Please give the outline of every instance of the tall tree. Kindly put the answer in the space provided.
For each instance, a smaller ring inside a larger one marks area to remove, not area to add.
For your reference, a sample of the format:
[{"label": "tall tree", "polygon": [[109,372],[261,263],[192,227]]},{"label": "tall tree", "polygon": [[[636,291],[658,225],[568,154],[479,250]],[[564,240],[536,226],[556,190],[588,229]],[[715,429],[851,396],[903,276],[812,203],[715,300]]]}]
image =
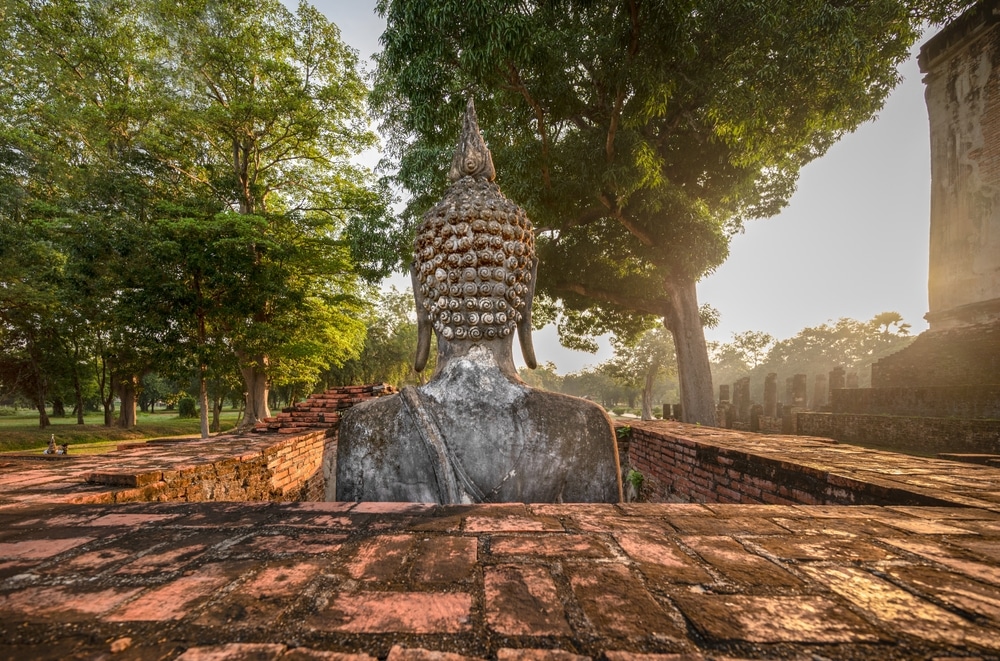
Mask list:
[{"label": "tall tree", "polygon": [[[336,240],[345,222],[360,213],[378,216],[384,200],[370,187],[367,172],[349,161],[351,156],[376,143],[368,128],[363,105],[367,90],[358,72],[356,54],[341,41],[339,29],[313,7],[302,2],[293,15],[278,0],[209,0],[202,2],[156,2],[156,17],[175,57],[171,84],[184,101],[166,122],[157,154],[170,169],[188,179],[193,187],[245,218],[260,240],[246,245],[255,268],[253,284],[246,289],[225,330],[238,357],[247,392],[242,428],[269,416],[267,392],[271,378],[288,378],[296,358],[286,353],[283,367],[275,362],[275,343],[293,312],[287,306],[301,303],[323,323],[316,333],[331,341],[331,323],[352,321],[327,305],[308,306],[332,297],[349,304],[353,274]],[[360,340],[360,328],[347,322],[343,345],[352,346]],[[288,271],[296,250],[310,257],[308,265]],[[301,354],[299,366],[318,373],[317,357]],[[295,286],[314,276],[327,292]],[[343,269],[323,268],[324,260]],[[343,359],[352,352],[343,352],[330,358]]]},{"label": "tall tree", "polygon": [[644,421],[653,419],[652,406],[654,388],[659,377],[676,373],[675,350],[672,339],[663,327],[649,329],[637,338],[625,340],[616,337],[611,340],[615,353],[612,359],[607,362],[607,369],[622,385],[641,391],[641,416]]},{"label": "tall tree", "polygon": [[792,193],[799,169],[876,112],[897,80],[896,66],[906,58],[923,22],[970,3],[928,0],[885,0],[873,3],[838,3],[825,0],[779,0],[767,3],[726,0],[654,2],[647,0],[528,0],[511,4],[484,0],[381,0],[377,9],[387,19],[374,96],[399,167],[398,179],[414,194],[395,244],[404,249],[406,231],[444,185],[448,143],[455,134],[465,96],[473,95],[505,192],[527,208],[538,232],[539,290],[560,303],[567,316],[596,312],[599,327],[612,328],[626,315],[655,315],[674,337],[685,420],[714,424],[712,384],[695,283],[727,258],[729,239],[748,219],[776,214]]}]

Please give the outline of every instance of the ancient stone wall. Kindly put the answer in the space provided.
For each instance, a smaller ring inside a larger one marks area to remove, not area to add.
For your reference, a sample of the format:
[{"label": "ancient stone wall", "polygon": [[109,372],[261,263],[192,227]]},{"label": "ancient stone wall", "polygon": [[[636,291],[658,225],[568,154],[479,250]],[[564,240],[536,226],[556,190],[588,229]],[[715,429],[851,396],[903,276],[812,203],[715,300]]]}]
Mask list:
[{"label": "ancient stone wall", "polygon": [[915,341],[904,349],[880,360],[872,365],[872,387],[962,386],[970,384],[1000,384],[1000,324],[994,324],[942,331],[922,333]]},{"label": "ancient stone wall", "polygon": [[95,492],[82,494],[72,500],[79,504],[155,501],[186,502],[217,501],[279,501],[322,500],[323,480],[321,466],[327,430],[316,430],[285,437],[256,438],[246,443],[252,447],[242,453],[199,461],[199,455],[207,454],[214,449],[210,444],[218,439],[207,442],[179,444],[172,449],[177,453],[189,452],[188,461],[179,464],[163,463],[157,470],[132,469],[128,462],[91,472],[86,479]]},{"label": "ancient stone wall", "polygon": [[[736,433],[719,430],[695,430],[706,438],[698,438],[690,433],[692,428],[664,423],[644,423],[632,426],[627,462],[629,466],[643,474],[643,497],[650,502],[691,502],[714,503],[832,505],[945,505],[950,503],[939,500],[931,489],[925,493],[889,484],[875,476],[871,480],[859,477],[852,463],[837,464],[844,455],[852,462],[857,452],[841,450],[826,457],[823,440],[797,437],[775,437],[781,441],[763,444],[776,439],[763,437],[758,441]],[[864,463],[890,461],[888,454],[871,451],[872,457],[860,459]],[[905,461],[929,461],[919,458],[906,458]],[[811,455],[811,460],[803,460],[803,455]]]},{"label": "ancient stone wall", "polygon": [[798,434],[826,437],[844,442],[874,446],[900,452],[933,455],[940,453],[975,453],[1000,454],[1000,420],[978,420],[954,418],[937,418],[866,414],[801,412],[796,415]]},{"label": "ancient stone wall", "polygon": [[1000,320],[1000,70],[995,66],[1000,57],[1000,29],[997,22],[997,1],[985,2],[945,28],[922,47],[919,60],[926,87],[925,95],[930,125],[931,177],[929,308],[927,316],[932,331]]},{"label": "ancient stone wall", "polygon": [[832,398],[832,412],[837,413],[876,414],[921,417],[957,417],[975,419],[1000,419],[1000,385],[972,386],[967,385],[934,387],[845,389],[834,391]]}]

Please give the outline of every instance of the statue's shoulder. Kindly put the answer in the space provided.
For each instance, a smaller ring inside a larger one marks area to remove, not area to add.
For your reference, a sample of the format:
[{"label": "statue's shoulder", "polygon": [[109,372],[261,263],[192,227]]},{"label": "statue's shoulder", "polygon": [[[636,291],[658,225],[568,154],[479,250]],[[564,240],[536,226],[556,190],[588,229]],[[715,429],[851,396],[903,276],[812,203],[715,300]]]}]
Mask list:
[{"label": "statue's shoulder", "polygon": [[358,403],[345,411],[342,416],[342,425],[366,421],[372,419],[380,419],[385,420],[387,416],[395,416],[400,410],[402,406],[401,396],[397,393],[390,395],[374,398]]},{"label": "statue's shoulder", "polygon": [[598,425],[603,429],[605,424],[612,428],[612,422],[603,407],[589,400],[565,394],[530,388],[526,398],[526,404],[534,412],[543,413],[547,419],[553,420],[555,424],[563,424],[567,422],[579,422],[581,418]]}]

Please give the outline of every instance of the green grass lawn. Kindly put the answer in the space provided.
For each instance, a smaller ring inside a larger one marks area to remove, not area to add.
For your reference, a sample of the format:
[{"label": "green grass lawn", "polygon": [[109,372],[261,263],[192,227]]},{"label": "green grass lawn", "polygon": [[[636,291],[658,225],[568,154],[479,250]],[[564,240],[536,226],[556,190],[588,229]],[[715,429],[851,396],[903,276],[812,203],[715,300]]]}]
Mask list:
[{"label": "green grass lawn", "polygon": [[[51,425],[45,429],[39,428],[37,412],[24,411],[14,415],[0,415],[0,452],[42,450],[47,446],[50,436],[54,433],[57,443],[69,443],[69,454],[90,454],[114,450],[117,444],[124,441],[137,441],[168,437],[199,436],[200,424],[198,418],[178,418],[176,411],[167,411],[150,414],[139,412],[137,416],[137,426],[133,429],[110,428],[103,426],[103,414],[85,415],[85,425],[77,425],[75,416],[60,418],[50,417]],[[237,410],[224,410],[221,415],[221,426],[224,431],[232,428],[237,420]]]}]

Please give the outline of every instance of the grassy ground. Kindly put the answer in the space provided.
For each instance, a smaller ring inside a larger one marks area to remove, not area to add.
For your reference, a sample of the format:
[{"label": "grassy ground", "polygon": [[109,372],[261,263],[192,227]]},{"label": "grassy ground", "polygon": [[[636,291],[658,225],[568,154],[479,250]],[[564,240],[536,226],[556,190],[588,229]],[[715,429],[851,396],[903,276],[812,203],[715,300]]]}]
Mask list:
[{"label": "grassy ground", "polygon": [[[85,416],[85,425],[77,425],[75,417],[49,418],[52,423],[47,429],[39,429],[37,412],[24,411],[17,414],[0,416],[0,452],[43,450],[47,445],[50,438],[54,433],[57,443],[68,443],[70,454],[85,454],[112,451],[119,442],[148,440],[167,437],[199,436],[200,424],[197,418],[178,418],[175,411],[137,414],[137,426],[133,429],[108,428],[103,426],[103,414]],[[237,410],[226,410],[221,413],[221,425],[223,430],[231,429],[237,421]]]}]

